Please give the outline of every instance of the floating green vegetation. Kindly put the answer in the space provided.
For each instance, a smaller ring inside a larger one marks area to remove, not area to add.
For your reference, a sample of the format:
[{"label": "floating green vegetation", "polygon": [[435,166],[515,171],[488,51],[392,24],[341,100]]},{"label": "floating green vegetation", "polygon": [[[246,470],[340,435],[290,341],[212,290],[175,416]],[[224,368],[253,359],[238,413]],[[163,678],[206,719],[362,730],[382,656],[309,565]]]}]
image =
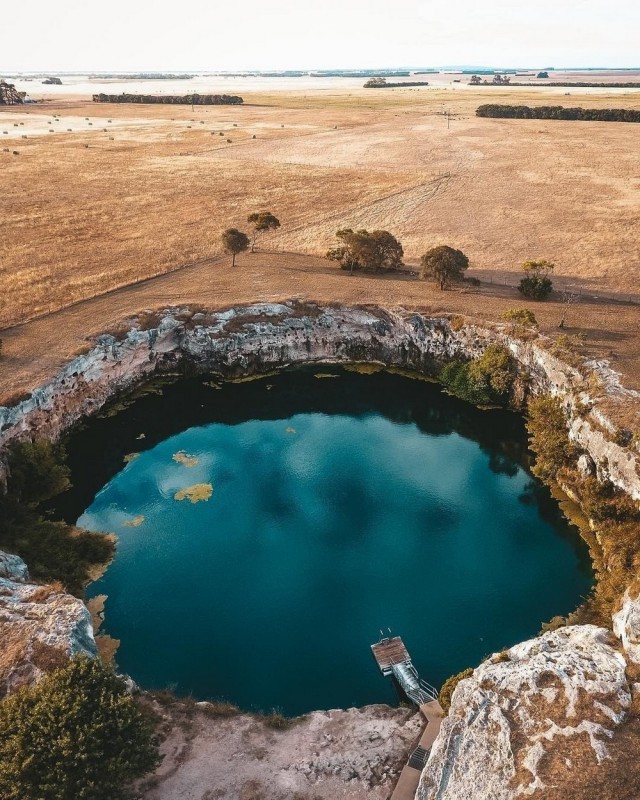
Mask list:
[{"label": "floating green vegetation", "polygon": [[343,365],[346,371],[353,372],[360,374],[369,375],[377,373],[385,370],[385,366],[381,364],[364,362],[355,362],[353,363]]},{"label": "floating green vegetation", "polygon": [[124,527],[138,527],[144,523],[145,519],[145,515],[137,515],[137,516],[122,523]]},{"label": "floating green vegetation", "polygon": [[[437,379],[431,376],[408,369],[375,363],[363,362],[354,362],[341,365],[344,370],[366,375],[370,375],[383,372],[430,383],[440,383]],[[341,377],[333,374],[326,377]],[[314,377],[321,377],[317,375]]]},{"label": "floating green vegetation", "polygon": [[198,483],[178,491],[174,496],[174,499],[179,501],[188,500],[194,504],[200,501],[208,501],[212,495],[213,491],[213,486],[209,483]]},{"label": "floating green vegetation", "polygon": [[172,457],[175,462],[181,464],[186,467],[191,468],[196,466],[201,462],[198,458],[193,456],[189,454],[186,451],[182,450],[175,453]]},{"label": "floating green vegetation", "polygon": [[280,370],[275,369],[267,372],[237,377],[229,380],[230,383],[242,383],[260,380],[263,378],[274,376],[279,374]]}]

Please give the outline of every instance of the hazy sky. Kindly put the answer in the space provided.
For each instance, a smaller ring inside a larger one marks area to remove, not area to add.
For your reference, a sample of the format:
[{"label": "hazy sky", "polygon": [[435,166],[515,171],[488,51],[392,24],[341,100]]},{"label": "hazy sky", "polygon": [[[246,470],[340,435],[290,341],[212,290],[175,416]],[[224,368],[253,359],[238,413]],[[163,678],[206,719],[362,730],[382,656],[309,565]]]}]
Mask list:
[{"label": "hazy sky", "polygon": [[404,66],[468,64],[496,66],[640,66],[640,0],[398,0],[196,0],[107,0],[31,0],[8,7],[3,18],[7,28],[0,42],[0,70],[212,70]]}]

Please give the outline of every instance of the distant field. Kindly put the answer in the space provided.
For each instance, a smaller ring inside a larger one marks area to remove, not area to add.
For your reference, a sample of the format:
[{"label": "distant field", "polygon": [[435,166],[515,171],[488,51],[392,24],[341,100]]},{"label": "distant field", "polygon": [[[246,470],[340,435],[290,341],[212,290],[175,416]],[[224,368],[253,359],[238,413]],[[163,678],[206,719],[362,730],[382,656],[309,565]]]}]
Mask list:
[{"label": "distant field", "polygon": [[[640,268],[638,241],[640,175],[636,125],[475,118],[476,106],[488,102],[525,104],[568,103],[589,108],[623,107],[640,110],[640,92],[573,91],[569,102],[559,90],[433,87],[371,91],[334,82],[329,89],[243,93],[245,106],[227,108],[97,105],[59,95],[73,87],[41,87],[59,98],[40,105],[0,110],[0,141],[9,152],[0,152],[2,235],[0,243],[0,325],[6,326],[121,285],[219,253],[219,231],[230,225],[243,227],[251,210],[270,209],[281,219],[282,227],[264,246],[321,255],[332,244],[335,230],[346,225],[388,228],[402,240],[410,264],[434,244],[447,243],[466,251],[473,267],[508,277],[525,258],[545,257],[555,260],[562,280],[594,293],[636,293]],[[167,94],[175,91],[171,81],[163,81]],[[228,82],[228,91],[238,92],[236,83]],[[190,91],[182,80],[179,92]]]}]

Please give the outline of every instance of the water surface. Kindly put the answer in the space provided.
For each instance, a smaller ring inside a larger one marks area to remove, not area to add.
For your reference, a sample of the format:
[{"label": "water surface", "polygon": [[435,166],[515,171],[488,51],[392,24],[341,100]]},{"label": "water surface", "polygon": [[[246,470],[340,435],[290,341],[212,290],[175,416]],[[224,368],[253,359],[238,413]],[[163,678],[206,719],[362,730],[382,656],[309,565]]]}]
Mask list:
[{"label": "water surface", "polygon": [[[443,394],[436,385],[389,374],[364,375],[318,366],[218,389],[209,379],[187,379],[141,399],[116,416],[93,420],[68,443],[76,488],[61,501],[59,509],[84,528],[118,533],[117,556],[102,579],[91,585],[89,595],[107,594],[105,631],[121,640],[117,663],[145,687],[168,687],[203,698],[226,698],[245,708],[280,708],[287,713],[395,700],[392,686],[378,674],[369,647],[383,629],[402,635],[422,676],[438,686],[449,674],[479,662],[485,655],[536,633],[545,619],[573,610],[592,583],[584,545],[562,517],[546,489],[530,476],[522,419],[510,413],[478,410]],[[178,493],[193,486],[209,487],[181,500]],[[125,454],[139,453],[125,465]]]}]

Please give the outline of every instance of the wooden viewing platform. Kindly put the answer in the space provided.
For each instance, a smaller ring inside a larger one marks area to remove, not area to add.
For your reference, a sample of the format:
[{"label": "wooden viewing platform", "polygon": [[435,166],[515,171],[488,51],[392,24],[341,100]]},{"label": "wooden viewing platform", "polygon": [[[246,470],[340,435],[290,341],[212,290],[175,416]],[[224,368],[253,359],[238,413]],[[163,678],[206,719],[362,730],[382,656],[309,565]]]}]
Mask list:
[{"label": "wooden viewing platform", "polygon": [[399,688],[405,696],[419,707],[438,698],[438,691],[420,678],[401,637],[397,636],[384,638],[370,647],[381,672],[385,677],[391,675]]},{"label": "wooden viewing platform", "polygon": [[385,676],[392,674],[392,666],[405,662],[410,661],[410,657],[401,637],[397,636],[382,639],[377,643],[370,646],[375,659],[381,672]]},{"label": "wooden viewing platform", "polygon": [[438,692],[433,686],[421,680],[401,637],[391,636],[371,645],[371,650],[381,673],[385,676],[390,676],[404,695],[418,706],[427,723],[419,742],[411,753],[391,796],[391,800],[414,800],[422,771],[427,762],[431,747],[439,732],[443,712],[438,700]]}]

